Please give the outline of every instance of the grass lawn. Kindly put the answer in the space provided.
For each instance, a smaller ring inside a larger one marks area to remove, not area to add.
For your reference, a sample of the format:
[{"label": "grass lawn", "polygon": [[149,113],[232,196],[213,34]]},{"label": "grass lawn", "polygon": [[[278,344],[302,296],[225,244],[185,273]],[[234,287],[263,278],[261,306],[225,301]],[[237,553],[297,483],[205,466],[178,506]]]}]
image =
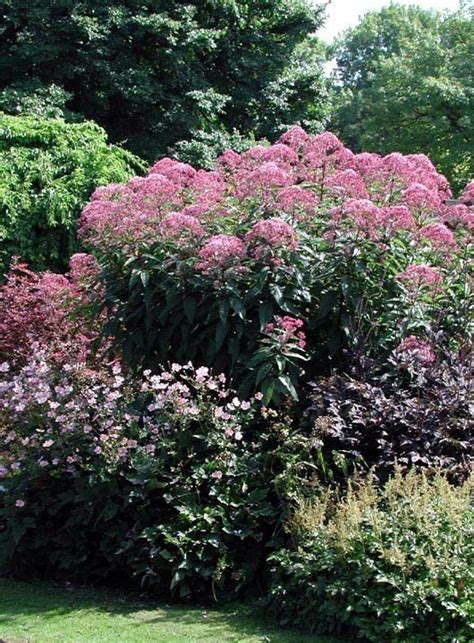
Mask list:
[{"label": "grass lawn", "polygon": [[323,637],[305,636],[300,633],[282,630],[266,619],[263,612],[246,605],[230,606],[218,609],[197,608],[178,606],[157,606],[150,602],[138,602],[118,593],[60,586],[46,583],[29,583],[0,579],[0,642],[16,643],[25,642],[40,643],[53,641],[62,643],[79,642],[85,643],[122,641],[128,643],[144,643],[150,641],[162,643],[225,642],[336,643],[334,639]]}]

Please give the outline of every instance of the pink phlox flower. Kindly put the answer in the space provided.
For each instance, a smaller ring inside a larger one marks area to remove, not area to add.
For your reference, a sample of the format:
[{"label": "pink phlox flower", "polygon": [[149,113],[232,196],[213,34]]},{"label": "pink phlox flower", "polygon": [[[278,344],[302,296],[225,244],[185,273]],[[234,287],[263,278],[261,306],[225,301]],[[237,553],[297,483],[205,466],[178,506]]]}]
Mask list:
[{"label": "pink phlox flower", "polygon": [[308,216],[309,215],[313,214],[318,204],[318,198],[314,191],[295,185],[281,188],[277,198],[277,202],[280,208],[289,214],[296,215],[301,212]]},{"label": "pink phlox flower", "polygon": [[224,179],[220,173],[216,171],[209,171],[200,169],[194,176],[191,187],[192,193],[195,200],[205,202],[208,207],[221,201],[225,196],[227,187]]},{"label": "pink phlox flower", "polygon": [[430,241],[432,245],[439,249],[446,249],[456,244],[452,231],[443,223],[433,223],[422,228],[419,232],[420,237],[424,238]]},{"label": "pink phlox flower", "polygon": [[444,279],[439,268],[425,264],[410,264],[403,272],[398,275],[397,279],[410,288],[418,288],[424,286],[428,286],[437,289]]},{"label": "pink phlox flower", "polygon": [[425,209],[437,212],[441,209],[441,201],[437,193],[427,188],[426,186],[419,183],[412,183],[403,193],[403,200],[407,205],[417,209]]},{"label": "pink phlox flower", "polygon": [[236,193],[239,197],[255,196],[259,192],[263,191],[265,193],[275,188],[290,185],[291,179],[287,173],[274,162],[265,162],[243,177],[237,188]]},{"label": "pink phlox flower", "polygon": [[174,212],[165,216],[161,222],[159,228],[160,233],[164,239],[178,238],[184,236],[201,238],[204,234],[204,230],[201,224],[195,217],[178,212]]},{"label": "pink phlox flower", "polygon": [[272,162],[283,168],[288,170],[293,166],[297,165],[299,161],[298,154],[290,147],[281,143],[277,143],[267,148],[262,158],[267,162]]},{"label": "pink phlox flower", "polygon": [[366,185],[361,175],[352,169],[338,170],[328,178],[325,185],[330,195],[333,196],[342,198],[369,199],[369,194]]},{"label": "pink phlox flower", "polygon": [[460,198],[465,204],[468,203],[471,207],[474,206],[474,181],[471,181],[465,188]]},{"label": "pink phlox flower", "polygon": [[241,155],[232,150],[225,150],[223,154],[218,157],[217,162],[217,167],[222,171],[232,171],[236,169],[240,165],[242,161]]},{"label": "pink phlox flower", "polygon": [[376,228],[383,223],[384,217],[384,211],[368,199],[350,199],[342,206],[341,211],[342,215],[355,223],[358,229],[366,234],[371,238],[377,238],[377,232]]},{"label": "pink phlox flower", "polygon": [[474,230],[474,208],[471,208],[463,204],[457,204],[445,208],[443,216],[443,221],[454,227],[465,227],[469,230]]},{"label": "pink phlox flower", "polygon": [[411,212],[407,206],[401,205],[395,205],[393,206],[388,206],[383,208],[382,214],[384,226],[388,233],[398,230],[414,230],[416,226],[415,220]]},{"label": "pink phlox flower", "polygon": [[281,135],[277,141],[278,144],[284,144],[288,146],[297,151],[299,151],[303,146],[309,139],[309,135],[299,126],[293,126]]},{"label": "pink phlox flower", "polygon": [[175,183],[185,186],[190,185],[196,173],[196,170],[188,164],[184,163],[168,158],[163,158],[155,163],[151,168],[150,173],[158,173],[163,175]]},{"label": "pink phlox flower", "polygon": [[383,158],[378,154],[365,152],[353,155],[352,166],[364,179],[371,181],[380,176],[381,169],[383,165]]},{"label": "pink phlox flower", "polygon": [[289,316],[275,316],[274,321],[269,323],[265,326],[264,333],[271,335],[277,332],[277,338],[281,344],[285,344],[292,339],[296,339],[299,347],[303,349],[306,345],[306,335],[301,329],[303,328],[304,324],[303,320]]}]

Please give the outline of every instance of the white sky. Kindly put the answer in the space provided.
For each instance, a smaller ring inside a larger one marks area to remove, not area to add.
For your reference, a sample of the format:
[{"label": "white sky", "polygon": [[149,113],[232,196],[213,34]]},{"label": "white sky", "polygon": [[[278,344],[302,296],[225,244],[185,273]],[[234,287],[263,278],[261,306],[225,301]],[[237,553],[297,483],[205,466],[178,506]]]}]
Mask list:
[{"label": "white sky", "polygon": [[[371,10],[377,10],[390,4],[390,0],[331,0],[326,11],[328,17],[324,28],[318,31],[318,36],[327,42],[331,42],[337,34],[345,29],[356,25],[362,15]],[[449,9],[454,10],[459,7],[459,0],[396,0],[397,4],[412,5],[417,5],[427,9],[433,9],[440,10]]]}]

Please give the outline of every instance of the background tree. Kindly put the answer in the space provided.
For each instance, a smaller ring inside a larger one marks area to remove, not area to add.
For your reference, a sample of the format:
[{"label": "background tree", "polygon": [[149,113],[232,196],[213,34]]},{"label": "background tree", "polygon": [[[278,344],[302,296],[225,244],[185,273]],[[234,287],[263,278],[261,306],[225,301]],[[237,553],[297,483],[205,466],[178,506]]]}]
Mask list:
[{"label": "background tree", "polygon": [[0,283],[5,273],[11,257],[16,254],[36,269],[52,268],[60,271],[66,267],[69,257],[76,247],[76,219],[96,186],[126,180],[143,169],[143,163],[129,152],[109,144],[104,130],[92,122],[70,124],[58,119],[40,119],[36,117],[0,115]]},{"label": "background tree", "polygon": [[309,0],[201,0],[183,2],[166,0],[0,0],[0,90],[19,91],[26,84],[61,87],[72,95],[66,107],[102,124],[114,141],[124,141],[131,150],[150,158],[163,154],[178,141],[188,140],[197,132],[224,131],[235,135],[234,129],[246,135],[252,132],[258,138],[275,136],[286,123],[306,120],[316,130],[325,121],[325,108],[318,107],[326,95],[326,82],[319,67],[304,65],[299,48],[321,24],[324,9]]},{"label": "background tree", "polygon": [[426,153],[450,180],[457,191],[463,187],[473,173],[474,69],[472,62],[474,51],[474,24],[466,7],[449,14],[436,13],[412,6],[406,7],[394,4],[379,11],[368,13],[356,27],[345,34],[336,47],[338,90],[338,106],[332,120],[332,127],[338,131],[346,143],[355,149],[386,153],[396,150],[406,153]]}]

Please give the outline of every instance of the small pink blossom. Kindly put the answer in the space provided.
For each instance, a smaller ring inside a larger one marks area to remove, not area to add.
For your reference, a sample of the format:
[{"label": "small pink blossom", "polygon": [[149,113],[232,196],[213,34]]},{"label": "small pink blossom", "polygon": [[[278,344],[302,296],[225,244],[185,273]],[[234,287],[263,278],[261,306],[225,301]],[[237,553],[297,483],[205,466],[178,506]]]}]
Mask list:
[{"label": "small pink blossom", "polygon": [[436,290],[442,282],[443,278],[440,269],[426,264],[411,264],[401,273],[397,277],[399,281],[412,288],[419,288],[423,286],[429,286]]},{"label": "small pink blossom", "polygon": [[179,212],[175,212],[166,216],[162,221],[160,225],[160,232],[163,237],[168,239],[181,237],[183,236],[201,238],[204,233],[204,229],[196,218]]},{"label": "small pink blossom", "polygon": [[415,336],[412,335],[405,338],[399,345],[396,350],[396,354],[404,358],[411,357],[423,366],[427,366],[436,360],[436,355],[431,344],[427,341],[421,340]]},{"label": "small pink blossom", "polygon": [[269,219],[265,219],[258,221],[246,235],[245,240],[249,243],[257,244],[252,253],[255,257],[261,257],[265,251],[261,244],[274,248],[286,248],[290,250],[296,249],[298,242],[297,236],[295,230],[287,223],[280,219],[274,217]]}]

